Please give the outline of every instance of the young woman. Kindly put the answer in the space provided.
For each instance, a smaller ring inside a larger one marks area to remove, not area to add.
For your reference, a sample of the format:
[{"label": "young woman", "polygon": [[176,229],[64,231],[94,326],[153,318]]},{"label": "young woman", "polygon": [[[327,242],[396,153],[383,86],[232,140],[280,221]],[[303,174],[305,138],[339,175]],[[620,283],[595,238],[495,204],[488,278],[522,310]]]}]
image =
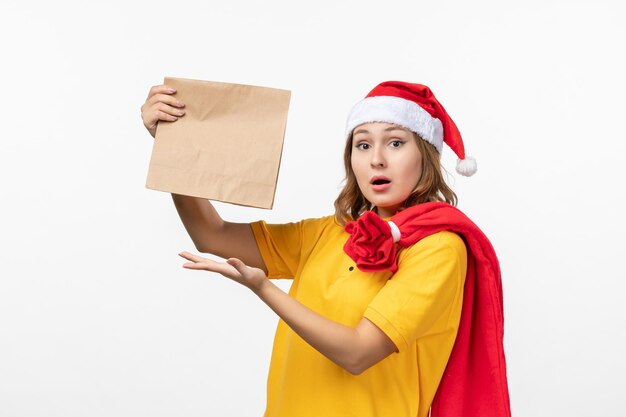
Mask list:
[{"label": "young woman", "polygon": [[[266,416],[303,417],[307,416],[410,417],[443,416],[510,416],[504,354],[502,349],[503,327],[500,273],[494,250],[482,232],[456,208],[456,196],[443,180],[440,156],[444,142],[460,157],[457,172],[471,176],[476,170],[475,161],[465,157],[459,130],[429,89],[422,85],[395,81],[379,84],[349,112],[345,152],[346,185],[335,202],[335,215],[285,224],[233,223],[222,220],[208,200],[172,194],[179,215],[198,250],[228,259],[221,263],[183,251],[180,256],[188,260],[182,267],[219,273],[249,288],[281,318],[277,327],[269,373]],[[158,121],[174,122],[184,114],[184,104],[175,99],[166,85],[153,87],[141,111],[145,126],[154,137]],[[271,278],[294,279],[288,295],[272,283]]]}]

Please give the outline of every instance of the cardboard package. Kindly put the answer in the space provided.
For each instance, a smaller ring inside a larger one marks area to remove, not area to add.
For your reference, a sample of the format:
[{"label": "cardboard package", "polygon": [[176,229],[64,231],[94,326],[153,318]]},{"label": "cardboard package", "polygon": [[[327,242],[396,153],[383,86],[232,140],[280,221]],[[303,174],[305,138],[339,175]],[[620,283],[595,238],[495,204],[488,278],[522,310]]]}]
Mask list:
[{"label": "cardboard package", "polygon": [[282,151],[291,91],[255,86],[165,77],[163,83],[176,89],[175,97],[185,103],[185,115],[174,122],[159,121],[157,129],[147,177],[146,187],[151,189],[253,207],[272,209]]}]

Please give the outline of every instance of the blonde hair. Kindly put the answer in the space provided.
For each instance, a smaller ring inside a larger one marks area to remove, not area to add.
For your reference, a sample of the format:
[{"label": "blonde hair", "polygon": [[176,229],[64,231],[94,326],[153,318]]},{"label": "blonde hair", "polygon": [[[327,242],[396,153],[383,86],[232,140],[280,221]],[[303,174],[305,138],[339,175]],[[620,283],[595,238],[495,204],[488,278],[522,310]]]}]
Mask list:
[{"label": "blonde hair", "polygon": [[[417,133],[412,132],[422,156],[421,173],[418,183],[413,191],[405,201],[402,208],[406,208],[426,202],[444,202],[456,206],[458,197],[446,183],[443,176],[443,168],[440,163],[440,156],[435,147],[421,138]],[[353,137],[351,133],[346,142],[344,153],[345,185],[334,203],[335,209],[335,220],[342,226],[348,222],[356,219],[365,211],[370,209],[370,202],[366,200],[359,187],[351,165],[352,145]]]}]

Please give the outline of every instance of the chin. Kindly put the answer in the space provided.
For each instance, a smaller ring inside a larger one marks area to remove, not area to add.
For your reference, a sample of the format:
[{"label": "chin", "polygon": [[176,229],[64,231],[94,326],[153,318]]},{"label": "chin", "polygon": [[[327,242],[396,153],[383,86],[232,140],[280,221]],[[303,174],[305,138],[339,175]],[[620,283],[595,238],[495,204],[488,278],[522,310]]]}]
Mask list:
[{"label": "chin", "polygon": [[378,201],[374,199],[374,201],[370,200],[372,204],[378,207],[385,208],[391,208],[398,207],[402,205],[403,201],[398,201],[378,200]]},{"label": "chin", "polygon": [[402,205],[398,203],[399,204],[375,204],[374,202],[374,206],[378,207],[379,210],[384,210],[390,213],[391,213],[395,214]]}]

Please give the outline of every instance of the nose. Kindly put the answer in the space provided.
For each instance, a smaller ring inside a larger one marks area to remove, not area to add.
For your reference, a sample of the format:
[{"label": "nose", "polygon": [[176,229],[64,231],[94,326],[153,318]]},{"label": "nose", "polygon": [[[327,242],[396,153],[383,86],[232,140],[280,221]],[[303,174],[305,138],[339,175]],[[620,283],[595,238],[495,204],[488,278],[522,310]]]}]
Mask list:
[{"label": "nose", "polygon": [[385,167],[386,165],[386,161],[382,147],[375,147],[372,151],[370,155],[371,155],[370,163],[372,167],[376,168],[377,167]]}]

